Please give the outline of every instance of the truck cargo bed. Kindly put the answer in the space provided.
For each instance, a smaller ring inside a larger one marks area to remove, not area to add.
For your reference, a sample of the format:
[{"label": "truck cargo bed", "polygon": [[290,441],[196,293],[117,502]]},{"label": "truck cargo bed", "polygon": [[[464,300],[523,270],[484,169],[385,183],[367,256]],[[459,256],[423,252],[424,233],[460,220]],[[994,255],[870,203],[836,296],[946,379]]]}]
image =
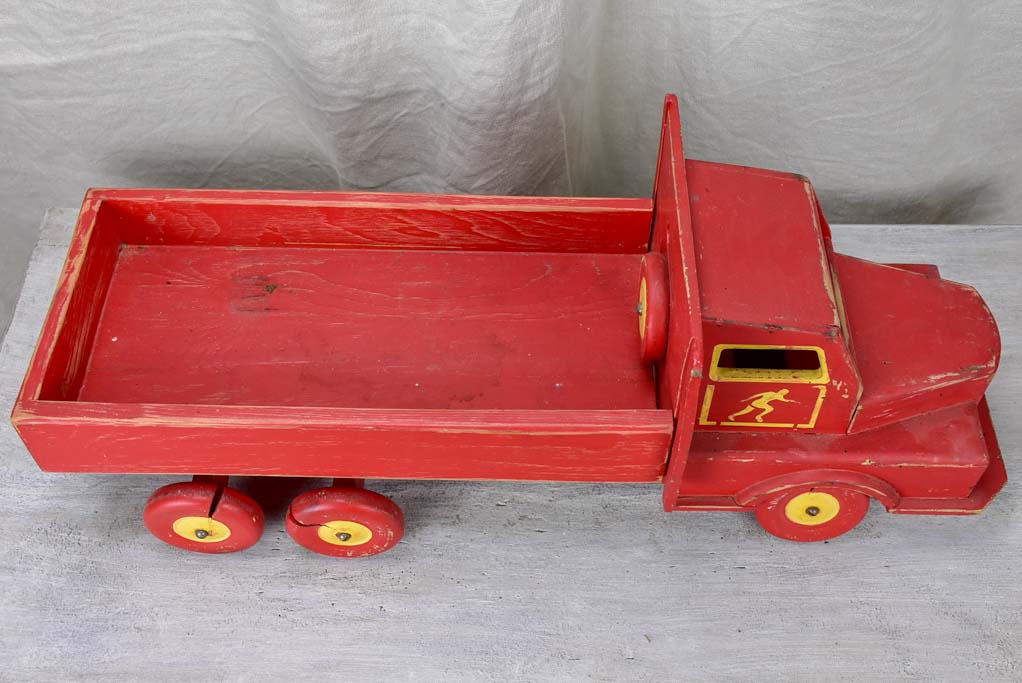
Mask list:
[{"label": "truck cargo bed", "polygon": [[635,302],[653,209],[649,200],[518,198],[172,190],[95,190],[86,199],[41,341],[12,416],[15,425],[42,469],[58,471],[310,476],[601,481],[657,481],[663,474],[674,429],[672,411],[658,405],[654,370],[640,360]]}]

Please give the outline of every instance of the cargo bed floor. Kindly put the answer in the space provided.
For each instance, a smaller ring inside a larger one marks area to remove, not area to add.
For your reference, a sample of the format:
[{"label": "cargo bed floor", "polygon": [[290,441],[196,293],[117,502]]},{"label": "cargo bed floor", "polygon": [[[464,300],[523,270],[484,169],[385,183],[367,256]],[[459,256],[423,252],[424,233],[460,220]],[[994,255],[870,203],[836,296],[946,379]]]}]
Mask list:
[{"label": "cargo bed floor", "polygon": [[640,255],[376,250],[331,248],[168,246],[126,246],[120,252],[78,400],[103,402],[383,408],[642,409],[656,407],[652,371],[639,360],[635,307]]}]

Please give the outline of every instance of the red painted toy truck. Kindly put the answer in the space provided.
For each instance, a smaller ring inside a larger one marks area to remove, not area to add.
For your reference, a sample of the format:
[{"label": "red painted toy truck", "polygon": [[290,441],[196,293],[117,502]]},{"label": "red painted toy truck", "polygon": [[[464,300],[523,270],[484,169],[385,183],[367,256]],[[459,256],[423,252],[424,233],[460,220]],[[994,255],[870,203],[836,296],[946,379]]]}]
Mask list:
[{"label": "red painted toy truck", "polygon": [[984,396],[999,360],[999,336],[990,312],[974,289],[941,279],[933,265],[878,265],[833,252],[830,233],[809,181],[797,175],[684,159],[677,101],[667,97],[653,199],[584,199],[184,190],[93,190],[85,200],[57,291],[11,420],[41,468],[48,471],[185,474],[195,479],[158,489],[145,506],[144,523],[160,540],[200,553],[238,551],[258,541],[265,520],[257,502],[226,484],[228,475],[332,477],[335,485],[301,494],[291,504],[285,525],[298,544],[337,557],[375,554],[391,548],[403,534],[402,512],[391,500],[362,488],[364,478],[662,482],[665,510],[750,510],[773,535],[800,541],[830,539],[856,526],[874,498],[894,513],[963,514],[981,511],[1006,480]]}]

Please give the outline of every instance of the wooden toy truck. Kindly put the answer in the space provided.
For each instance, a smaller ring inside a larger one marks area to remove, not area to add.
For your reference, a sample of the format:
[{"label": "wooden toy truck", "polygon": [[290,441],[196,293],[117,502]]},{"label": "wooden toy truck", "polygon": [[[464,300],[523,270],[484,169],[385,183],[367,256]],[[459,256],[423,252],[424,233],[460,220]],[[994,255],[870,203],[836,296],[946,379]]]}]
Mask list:
[{"label": "wooden toy truck", "polygon": [[195,479],[159,488],[144,507],[144,523],[156,537],[188,551],[229,552],[252,546],[263,532],[264,516],[257,502],[226,484],[228,475],[334,477],[334,485],[300,494],[290,505],[285,527],[298,544],[330,556],[366,556],[392,548],[403,535],[403,514],[394,502],[361,486],[365,478],[458,479],[662,483],[664,510],[751,510],[767,532],[801,542],[833,538],[855,527],[874,498],[893,513],[966,514],[981,511],[1007,478],[983,396],[999,361],[999,336],[990,312],[974,289],[941,279],[934,265],[878,265],[833,252],[829,230],[809,181],[798,175],[684,159],[676,98],[667,97],[653,200],[194,190],[92,190],[87,194],[53,303],[11,419],[39,466],[46,471],[191,474]]}]

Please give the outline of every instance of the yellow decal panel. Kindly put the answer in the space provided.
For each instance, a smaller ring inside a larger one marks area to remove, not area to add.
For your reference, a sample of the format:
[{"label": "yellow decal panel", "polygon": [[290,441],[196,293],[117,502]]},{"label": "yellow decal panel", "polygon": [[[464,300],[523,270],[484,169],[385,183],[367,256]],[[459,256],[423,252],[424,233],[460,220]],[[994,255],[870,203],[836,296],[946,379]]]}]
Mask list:
[{"label": "yellow decal panel", "polygon": [[734,423],[737,418],[752,413],[751,419],[758,423],[763,423],[766,416],[774,411],[773,403],[778,401],[784,403],[798,403],[785,397],[791,392],[786,387],[775,391],[765,391],[746,398],[749,402],[747,406],[729,415],[727,419],[728,423]]},{"label": "yellow decal panel", "polygon": [[[728,392],[733,396],[714,402],[718,387],[710,383],[706,390],[698,424],[704,426],[809,429],[814,428],[827,393],[827,387],[822,385],[814,385],[816,397],[793,398],[790,388],[782,387],[737,398],[734,391]],[[777,411],[792,421],[768,421],[768,417]],[[792,407],[778,410],[782,404],[791,404]]]},{"label": "yellow decal panel", "polygon": [[830,375],[824,350],[817,346],[789,345],[717,344],[713,347],[708,382],[698,420],[698,425],[709,426],[778,429],[814,429],[826,397]]}]

